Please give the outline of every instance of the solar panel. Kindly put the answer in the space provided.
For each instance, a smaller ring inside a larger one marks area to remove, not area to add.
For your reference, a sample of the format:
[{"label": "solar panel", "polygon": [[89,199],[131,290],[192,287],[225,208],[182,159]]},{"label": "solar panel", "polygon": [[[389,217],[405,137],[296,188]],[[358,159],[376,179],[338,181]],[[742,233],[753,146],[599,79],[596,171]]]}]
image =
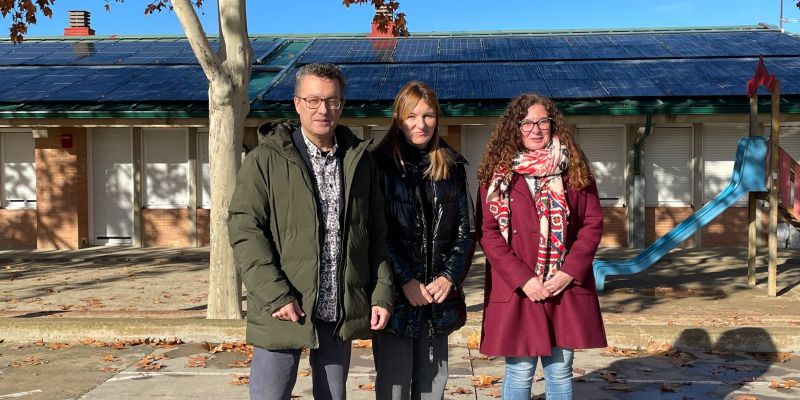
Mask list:
[{"label": "solar panel", "polygon": [[532,55],[526,44],[525,38],[521,37],[493,37],[491,38],[485,38],[481,39],[485,56],[487,61],[524,60],[530,59]]},{"label": "solar panel", "polygon": [[3,77],[0,81],[0,101],[12,101],[4,95],[7,90],[12,90],[30,81],[34,81],[36,78],[45,74],[49,71],[49,68],[38,67],[24,68],[16,68],[0,67],[0,73]]},{"label": "solar panel", "polygon": [[666,46],[670,52],[679,57],[696,57],[701,56],[705,57],[716,56],[726,56],[729,54],[721,49],[713,47],[710,43],[702,39],[702,35],[698,34],[659,34],[653,36]]},{"label": "solar panel", "polygon": [[569,36],[565,39],[579,55],[584,59],[607,58],[623,58],[627,57],[627,53],[618,45],[606,35],[579,35],[577,36]]},{"label": "solar panel", "polygon": [[512,98],[524,93],[537,93],[546,96],[550,96],[550,93],[545,82],[540,74],[536,64],[532,63],[500,63],[486,65],[489,78],[492,98]]},{"label": "solar panel", "polygon": [[580,54],[575,51],[569,42],[564,37],[527,37],[526,44],[532,55],[532,59],[543,60],[570,59],[581,59]]},{"label": "solar panel", "polygon": [[655,79],[650,77],[622,78],[606,77],[608,78],[601,78],[599,82],[608,92],[613,97],[648,97],[670,95]]},{"label": "solar panel", "polygon": [[609,97],[609,93],[597,80],[591,79],[553,79],[545,81],[552,96],[558,98],[598,98]]},{"label": "solar panel", "polygon": [[170,97],[169,91],[183,91],[181,83],[193,86],[195,89],[199,87],[203,90],[207,90],[205,86],[201,83],[183,83],[187,76],[191,74],[193,68],[179,67],[153,67],[151,68],[144,68],[143,72],[114,90],[104,96],[102,100],[107,101],[135,101],[160,100]]},{"label": "solar panel", "polygon": [[346,58],[347,62],[390,62],[392,57],[397,40],[393,39],[368,39],[356,41]]},{"label": "solar panel", "polygon": [[306,64],[311,63],[341,63],[345,61],[350,51],[354,46],[356,41],[352,40],[321,39],[315,41],[298,59],[298,63]]},{"label": "solar panel", "polygon": [[384,81],[387,73],[388,67],[382,64],[372,65],[344,65],[340,67],[347,80],[345,95],[346,100],[377,100],[380,88]]},{"label": "solar panel", "polygon": [[567,80],[572,79],[590,79],[594,78],[594,74],[588,69],[587,64],[581,63],[551,62],[543,62],[537,64],[541,75],[545,81],[549,81],[553,79],[563,79]]},{"label": "solar panel", "polygon": [[393,62],[433,62],[438,61],[439,54],[438,53],[438,40],[434,39],[398,39],[393,58]]},{"label": "solar panel", "polygon": [[394,99],[398,91],[408,82],[414,80],[419,80],[433,87],[435,84],[435,66],[427,64],[392,64],[387,66],[387,72],[385,80],[379,91],[377,98],[388,100]]},{"label": "solar panel", "polygon": [[481,44],[481,40],[477,38],[449,38],[445,39],[439,39],[438,61],[459,61],[463,62],[472,61],[481,61],[485,60],[485,55]]},{"label": "solar panel", "polygon": [[295,79],[294,79],[298,68],[293,68],[281,77],[277,82],[273,84],[272,88],[263,96],[264,100],[273,101],[284,101],[292,99],[294,95]]}]

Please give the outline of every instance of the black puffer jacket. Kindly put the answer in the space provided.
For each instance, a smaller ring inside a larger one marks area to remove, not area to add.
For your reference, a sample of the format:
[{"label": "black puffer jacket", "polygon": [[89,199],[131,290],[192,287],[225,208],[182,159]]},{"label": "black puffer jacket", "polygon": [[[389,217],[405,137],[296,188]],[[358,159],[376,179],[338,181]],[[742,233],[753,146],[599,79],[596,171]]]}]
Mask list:
[{"label": "black puffer jacket", "polygon": [[[474,233],[475,229],[472,200],[468,191],[465,167],[466,160],[452,148],[443,144],[455,163],[451,168],[449,179],[441,181],[433,181],[422,176],[430,162],[426,155],[416,164],[405,160],[405,172],[400,168],[392,157],[381,148],[372,153],[382,174],[382,187],[385,198],[389,250],[395,275],[394,306],[386,331],[403,337],[416,338],[420,335],[420,325],[424,317],[431,319],[434,334],[448,334],[463,326],[466,319],[466,309],[462,285],[470,266],[475,247]],[[423,307],[412,307],[403,293],[402,285],[414,278],[427,285],[439,276],[444,276],[453,283],[450,294],[444,302]],[[430,206],[430,220],[426,219],[423,200]]]}]

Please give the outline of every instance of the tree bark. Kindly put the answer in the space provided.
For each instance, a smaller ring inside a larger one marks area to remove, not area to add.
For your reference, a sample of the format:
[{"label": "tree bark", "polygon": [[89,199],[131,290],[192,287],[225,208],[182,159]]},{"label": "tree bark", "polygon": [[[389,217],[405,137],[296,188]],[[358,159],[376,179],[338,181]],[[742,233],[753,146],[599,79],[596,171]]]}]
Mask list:
[{"label": "tree bark", "polygon": [[244,130],[244,121],[249,111],[249,99],[247,95],[253,57],[248,35],[245,0],[218,0],[219,24],[219,50],[214,53],[194,10],[189,0],[173,0],[172,4],[192,48],[208,80],[209,90],[209,152],[211,193],[210,238],[211,243],[207,319],[242,319],[241,284],[236,271],[226,225],[228,209],[235,185],[237,172],[241,163],[241,153]]}]

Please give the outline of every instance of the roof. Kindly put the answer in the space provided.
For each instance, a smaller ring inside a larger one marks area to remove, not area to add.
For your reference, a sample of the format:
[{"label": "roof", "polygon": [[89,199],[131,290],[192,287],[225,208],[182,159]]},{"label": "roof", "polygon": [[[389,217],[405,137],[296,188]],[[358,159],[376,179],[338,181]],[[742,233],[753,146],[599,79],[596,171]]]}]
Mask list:
[{"label": "roof", "polygon": [[[533,91],[554,98],[567,114],[618,114],[747,112],[746,81],[752,76],[760,54],[764,56],[768,70],[782,80],[782,110],[800,114],[800,38],[763,25],[744,27],[586,31],[476,32],[417,34],[408,38],[369,38],[350,35],[315,36],[293,35],[252,37],[255,58],[250,88],[251,116],[274,117],[293,114],[292,99],[295,73],[300,66],[312,62],[338,63],[348,80],[346,116],[389,116],[389,106],[399,88],[410,79],[424,80],[436,89],[446,115],[499,115],[508,100],[521,93]],[[178,117],[194,117],[206,115],[207,90],[205,77],[185,39],[174,37],[113,38],[109,37],[60,38],[30,38],[20,46],[0,41],[0,117],[39,117],[83,115],[125,117],[143,114]]]}]

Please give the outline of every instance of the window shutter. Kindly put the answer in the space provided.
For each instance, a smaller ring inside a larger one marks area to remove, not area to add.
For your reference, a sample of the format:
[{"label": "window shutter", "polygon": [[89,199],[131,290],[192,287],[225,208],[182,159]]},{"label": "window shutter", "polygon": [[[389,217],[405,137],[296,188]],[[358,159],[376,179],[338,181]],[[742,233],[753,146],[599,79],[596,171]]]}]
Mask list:
[{"label": "window shutter", "polygon": [[588,160],[597,183],[600,198],[602,205],[624,206],[625,139],[625,126],[603,127],[588,127],[577,127],[577,140]]},{"label": "window shutter", "polygon": [[645,202],[647,206],[671,206],[678,207],[692,205],[692,127],[681,127],[655,126],[654,131],[645,141],[644,165],[645,169]]},{"label": "window shutter", "polygon": [[469,163],[466,167],[467,179],[470,192],[476,205],[477,203],[477,194],[479,187],[477,176],[477,172],[481,161],[486,150],[488,142],[496,125],[463,125],[462,143],[463,155]]},{"label": "window shutter", "polygon": [[186,128],[150,128],[143,130],[145,141],[145,157],[146,161],[145,174],[146,179],[145,198],[145,206],[149,208],[179,208],[188,207],[189,203],[188,188],[188,152]]},{"label": "window shutter", "polygon": [[35,142],[30,129],[3,129],[0,133],[2,152],[2,157],[3,205],[10,208],[35,208],[36,200]]}]

